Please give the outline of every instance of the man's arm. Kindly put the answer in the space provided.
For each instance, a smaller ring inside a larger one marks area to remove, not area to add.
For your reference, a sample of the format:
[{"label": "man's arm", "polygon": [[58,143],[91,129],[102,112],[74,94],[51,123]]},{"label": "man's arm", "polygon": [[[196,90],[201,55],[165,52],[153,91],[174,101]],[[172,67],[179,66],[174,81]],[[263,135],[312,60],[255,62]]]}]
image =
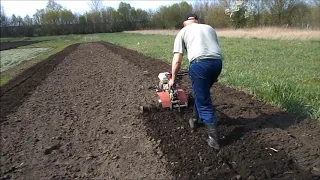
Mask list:
[{"label": "man's arm", "polygon": [[177,72],[179,71],[183,57],[184,56],[180,53],[175,53],[173,57],[172,64],[172,78],[173,82],[175,81]]},{"label": "man's arm", "polygon": [[177,34],[177,35],[175,39],[174,44],[173,52],[174,54],[172,62],[172,78],[169,82],[169,87],[170,87],[174,84],[177,72],[179,71],[181,65],[183,53],[184,42],[183,41],[182,36],[184,32],[183,29]]}]

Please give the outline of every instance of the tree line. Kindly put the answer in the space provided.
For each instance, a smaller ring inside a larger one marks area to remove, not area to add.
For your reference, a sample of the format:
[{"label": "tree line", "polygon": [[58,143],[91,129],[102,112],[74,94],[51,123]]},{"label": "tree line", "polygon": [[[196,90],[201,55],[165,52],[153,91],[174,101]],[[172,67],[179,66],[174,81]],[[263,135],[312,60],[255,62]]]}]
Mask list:
[{"label": "tree line", "polygon": [[161,6],[155,10],[148,10],[136,9],[128,3],[121,2],[117,9],[103,6],[102,0],[91,0],[88,4],[91,10],[82,14],[74,13],[70,10],[64,8],[54,0],[48,0],[47,6],[43,9],[37,9],[35,13],[32,17],[28,15],[23,18],[14,14],[10,16],[5,15],[5,10],[1,5],[1,15],[0,19],[1,33],[1,37],[7,37],[57,35],[117,32],[127,30],[154,29],[180,29],[185,16],[188,12],[193,12],[197,14],[201,23],[205,23],[217,28],[240,28],[272,26],[304,28],[320,28],[320,0],[218,0],[200,0],[196,1],[192,4],[185,2],[176,3],[169,6]]}]

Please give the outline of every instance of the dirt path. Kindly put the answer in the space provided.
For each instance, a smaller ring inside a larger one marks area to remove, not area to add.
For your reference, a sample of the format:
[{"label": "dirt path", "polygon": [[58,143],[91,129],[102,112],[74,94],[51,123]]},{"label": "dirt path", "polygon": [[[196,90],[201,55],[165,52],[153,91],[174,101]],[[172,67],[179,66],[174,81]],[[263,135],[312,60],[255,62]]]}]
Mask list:
[{"label": "dirt path", "polygon": [[40,42],[42,41],[17,41],[15,42],[0,42],[0,51],[12,49],[22,46],[25,46]]},{"label": "dirt path", "polygon": [[[257,101],[245,94],[228,88],[217,83],[212,93],[217,111],[220,132],[222,139],[222,149],[218,152],[208,148],[204,140],[204,126],[193,132],[189,131],[187,121],[191,113],[191,108],[186,109],[181,113],[155,108],[157,98],[153,87],[157,82],[157,73],[170,70],[170,66],[162,61],[146,57],[134,51],[121,48],[108,43],[75,45],[56,55],[1,89],[1,172],[0,179],[65,179],[74,178],[87,179],[91,178],[100,179],[266,179],[317,179],[320,175],[320,143],[317,137],[320,137],[319,124],[290,115],[262,102]],[[140,104],[150,108],[148,112],[140,113],[139,108]],[[186,77],[183,82],[188,92],[192,92]]]}]

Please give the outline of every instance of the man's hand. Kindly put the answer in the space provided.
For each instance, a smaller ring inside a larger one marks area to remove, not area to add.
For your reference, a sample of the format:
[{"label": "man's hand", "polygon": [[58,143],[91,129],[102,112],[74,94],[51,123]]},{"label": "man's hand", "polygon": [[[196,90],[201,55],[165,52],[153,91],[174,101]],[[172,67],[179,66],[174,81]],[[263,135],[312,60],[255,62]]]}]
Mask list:
[{"label": "man's hand", "polygon": [[168,85],[169,85],[169,89],[172,89],[170,88],[174,85],[175,81],[174,79],[170,79]]}]

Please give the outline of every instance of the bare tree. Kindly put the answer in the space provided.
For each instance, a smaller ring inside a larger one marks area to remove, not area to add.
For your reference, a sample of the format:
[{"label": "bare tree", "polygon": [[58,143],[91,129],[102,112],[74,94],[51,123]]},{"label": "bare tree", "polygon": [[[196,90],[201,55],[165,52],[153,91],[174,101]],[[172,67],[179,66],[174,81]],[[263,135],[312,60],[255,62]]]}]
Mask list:
[{"label": "bare tree", "polygon": [[45,13],[45,10],[43,9],[39,9],[41,10],[37,9],[35,14],[33,15],[34,23],[38,25],[42,25],[43,23],[43,17]]},{"label": "bare tree", "polygon": [[46,6],[46,10],[49,11],[60,11],[64,8],[54,0],[49,0]]},{"label": "bare tree", "polygon": [[230,8],[233,2],[234,4],[235,0],[218,0],[218,4],[223,7],[226,8]]},{"label": "bare tree", "polygon": [[206,15],[213,3],[215,3],[215,2],[214,0],[211,4],[209,0],[199,0],[197,1],[193,4],[193,10],[199,17],[200,21],[204,21]]},{"label": "bare tree", "polygon": [[320,6],[320,1],[318,0],[313,0],[314,4],[318,6]]},{"label": "bare tree", "polygon": [[299,2],[299,0],[264,0],[265,6],[266,4],[266,8],[274,17],[274,23],[279,25],[284,24],[290,25],[291,18],[294,13],[294,11],[296,7]]},{"label": "bare tree", "polygon": [[3,6],[1,5],[0,20],[0,26],[3,27],[8,26],[10,22],[10,19],[6,16],[5,11]]},{"label": "bare tree", "polygon": [[102,10],[100,9],[104,9],[103,8],[102,0],[91,0],[88,4],[92,11],[96,12]]}]

